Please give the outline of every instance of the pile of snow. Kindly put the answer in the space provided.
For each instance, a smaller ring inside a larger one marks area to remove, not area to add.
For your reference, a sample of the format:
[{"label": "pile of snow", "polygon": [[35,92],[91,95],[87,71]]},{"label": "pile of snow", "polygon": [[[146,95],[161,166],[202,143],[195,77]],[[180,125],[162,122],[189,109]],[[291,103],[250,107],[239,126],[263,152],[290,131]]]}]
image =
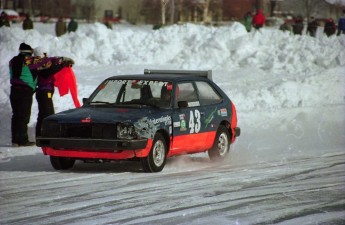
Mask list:
[{"label": "pile of snow", "polygon": [[[254,143],[256,153],[260,149],[297,149],[304,148],[313,150],[315,146],[338,149],[344,146],[345,126],[344,120],[345,92],[345,35],[328,37],[322,34],[315,38],[304,35],[295,35],[270,28],[266,28],[248,33],[240,23],[219,27],[212,27],[190,24],[169,26],[158,30],[152,30],[150,26],[140,26],[120,25],[109,31],[103,24],[81,24],[77,32],[67,34],[58,38],[54,34],[54,24],[36,24],[34,30],[23,31],[20,26],[0,29],[0,69],[1,78],[0,105],[2,112],[0,116],[0,137],[3,144],[10,144],[10,128],[11,108],[9,102],[9,78],[8,61],[18,53],[18,47],[21,42],[25,42],[33,47],[42,47],[50,55],[66,56],[74,59],[76,63],[74,67],[78,82],[79,98],[87,97],[105,77],[120,74],[143,73],[144,68],[159,69],[180,69],[213,70],[214,81],[227,93],[237,106],[239,121],[239,125],[242,129],[242,136],[238,138],[236,149],[252,151]],[[54,98],[56,113],[74,106],[70,97],[60,97],[55,93]],[[30,138],[34,138],[34,130],[37,114],[37,106],[34,102],[30,124]]]}]

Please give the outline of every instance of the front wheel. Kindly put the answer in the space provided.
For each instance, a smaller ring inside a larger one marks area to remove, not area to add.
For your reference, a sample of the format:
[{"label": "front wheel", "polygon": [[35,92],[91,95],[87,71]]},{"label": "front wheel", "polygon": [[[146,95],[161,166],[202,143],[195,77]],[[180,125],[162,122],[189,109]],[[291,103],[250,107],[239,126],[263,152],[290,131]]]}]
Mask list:
[{"label": "front wheel", "polygon": [[142,166],[145,172],[158,172],[162,171],[165,165],[167,156],[167,145],[165,140],[162,134],[158,133],[157,133],[154,138],[153,144],[150,151],[149,155],[146,157],[141,159]]},{"label": "front wheel", "polygon": [[56,170],[67,170],[73,167],[75,162],[75,159],[62,157],[50,156],[50,160],[52,167]]},{"label": "front wheel", "polygon": [[230,147],[230,135],[228,130],[225,126],[221,125],[220,125],[217,131],[217,132],[213,147],[208,152],[208,154],[211,160],[216,161],[222,160],[228,155]]}]

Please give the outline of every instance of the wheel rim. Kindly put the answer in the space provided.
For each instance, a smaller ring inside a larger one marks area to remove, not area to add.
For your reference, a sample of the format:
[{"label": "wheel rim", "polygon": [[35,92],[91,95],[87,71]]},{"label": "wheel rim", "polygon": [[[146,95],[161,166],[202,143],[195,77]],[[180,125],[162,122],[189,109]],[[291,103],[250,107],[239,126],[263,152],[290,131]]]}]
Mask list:
[{"label": "wheel rim", "polygon": [[156,142],[153,149],[153,159],[154,163],[157,167],[161,166],[164,162],[165,154],[165,147],[162,141],[161,142],[160,140]]},{"label": "wheel rim", "polygon": [[221,133],[220,137],[219,135],[218,144],[218,148],[220,156],[224,156],[227,153],[229,144],[228,136],[224,133]]}]

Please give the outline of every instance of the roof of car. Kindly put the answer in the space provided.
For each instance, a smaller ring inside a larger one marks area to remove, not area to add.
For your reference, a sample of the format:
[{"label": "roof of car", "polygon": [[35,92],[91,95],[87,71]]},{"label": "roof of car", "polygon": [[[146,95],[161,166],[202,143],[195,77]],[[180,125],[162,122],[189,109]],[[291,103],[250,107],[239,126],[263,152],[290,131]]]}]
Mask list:
[{"label": "roof of car", "polygon": [[141,79],[162,80],[168,80],[172,81],[187,80],[206,80],[204,79],[212,80],[212,71],[210,70],[166,70],[148,69],[144,69],[144,74],[132,75],[128,75],[114,76],[110,78],[113,79]]},{"label": "roof of car", "polygon": [[165,80],[172,81],[191,80],[208,80],[207,78],[195,75],[187,75],[187,76],[183,74],[136,74],[134,75],[119,75],[110,77],[107,79],[136,79],[155,80]]}]

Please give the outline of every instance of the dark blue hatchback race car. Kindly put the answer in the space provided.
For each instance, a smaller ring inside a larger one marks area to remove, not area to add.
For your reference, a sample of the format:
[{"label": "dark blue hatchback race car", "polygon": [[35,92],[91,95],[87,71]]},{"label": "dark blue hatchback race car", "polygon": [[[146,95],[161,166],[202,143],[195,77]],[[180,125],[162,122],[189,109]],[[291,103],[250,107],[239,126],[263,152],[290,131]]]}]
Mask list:
[{"label": "dark blue hatchback race car", "polygon": [[222,160],[228,153],[231,145],[240,134],[240,129],[237,125],[237,118],[235,106],[225,93],[211,80],[211,71],[159,70],[145,70],[144,75],[128,75],[114,76],[104,80],[84,103],[82,107],[54,114],[44,119],[42,127],[42,136],[36,137],[36,145],[41,147],[44,154],[50,156],[52,166],[58,170],[64,170],[72,168],[76,160],[91,161],[101,161],[135,159],[140,160],[145,172],[158,172],[163,169],[167,158],[176,155],[195,153],[208,151],[211,160]]}]

